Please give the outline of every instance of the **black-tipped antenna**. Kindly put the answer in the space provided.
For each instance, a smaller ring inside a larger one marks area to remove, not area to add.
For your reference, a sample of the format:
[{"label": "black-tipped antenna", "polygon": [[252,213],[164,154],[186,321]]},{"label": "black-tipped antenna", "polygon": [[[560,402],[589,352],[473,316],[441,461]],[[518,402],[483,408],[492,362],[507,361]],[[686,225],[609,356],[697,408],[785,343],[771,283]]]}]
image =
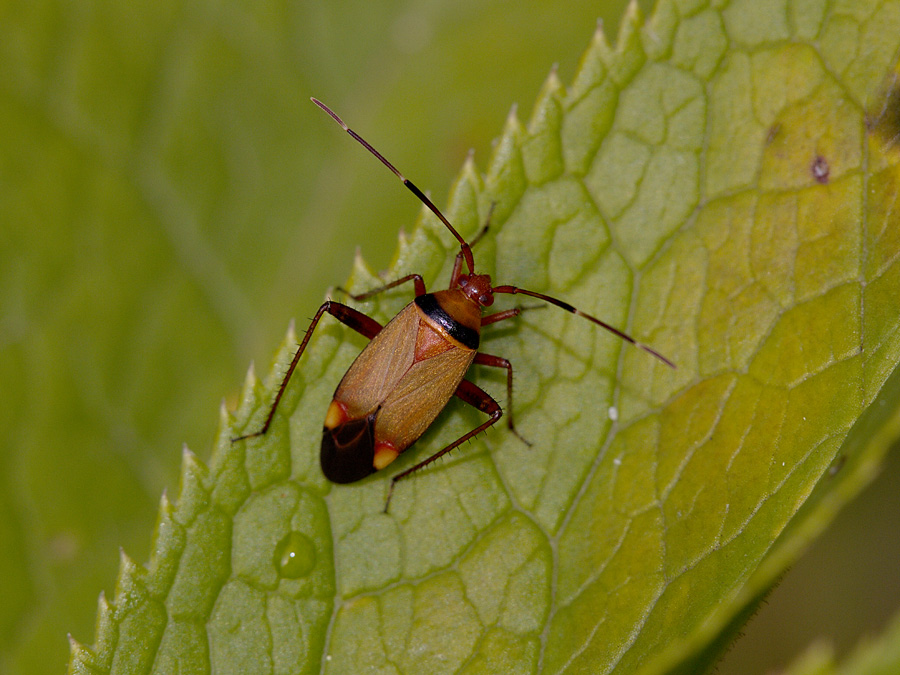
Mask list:
[{"label": "black-tipped antenna", "polygon": [[671,368],[676,369],[675,364],[670,360],[652,348],[637,341],[629,335],[599,319],[580,310],[568,303],[550,296],[509,285],[493,287],[493,293],[518,294],[528,295],[547,302],[588,320],[596,324],[629,343],[653,356]]},{"label": "black-tipped antenna", "polygon": [[435,205],[416,185],[402,175],[400,171],[364,139],[349,127],[341,118],[322,102],[311,96],[311,101],[323,110],[351,136],[362,145],[396,175],[407,188],[438,217],[460,243],[463,255],[470,273],[474,273],[474,259],[470,246]]}]

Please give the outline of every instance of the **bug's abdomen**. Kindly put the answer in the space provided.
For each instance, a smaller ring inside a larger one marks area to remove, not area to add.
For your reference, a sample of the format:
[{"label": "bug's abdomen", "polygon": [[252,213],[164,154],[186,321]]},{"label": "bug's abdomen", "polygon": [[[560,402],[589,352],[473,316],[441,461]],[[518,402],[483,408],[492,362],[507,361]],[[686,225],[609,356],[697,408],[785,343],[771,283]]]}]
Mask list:
[{"label": "bug's abdomen", "polygon": [[394,444],[401,452],[409,447],[424,433],[451,398],[475,356],[475,352],[453,348],[427,360],[414,363],[385,400],[376,418],[376,438]]},{"label": "bug's abdomen", "polygon": [[320,457],[320,462],[323,473],[330,482],[342,484],[355,482],[375,472],[374,463],[375,446],[374,435],[374,413],[364,418],[346,421],[333,429],[324,428]]},{"label": "bug's abdomen", "polygon": [[[346,405],[336,396],[329,408],[323,432],[320,461],[323,474],[331,481],[337,483],[355,482],[388,465],[415,442],[428,428],[452,396],[476,354],[458,349],[451,349],[431,359],[414,363],[378,406],[363,417],[349,418]],[[436,370],[432,361],[439,359],[441,368]]]},{"label": "bug's abdomen", "polygon": [[403,309],[373,338],[348,369],[337,388],[333,398],[345,406],[348,418],[355,419],[367,416],[378,408],[415,361],[415,338],[419,317],[414,305],[410,304]]},{"label": "bug's abdomen", "polygon": [[344,483],[357,481],[384,467],[414,443],[430,425],[452,396],[477,353],[447,334],[443,325],[434,321],[415,301],[402,310],[368,345],[349,368],[336,391],[325,420],[321,453],[321,466],[326,477],[333,482]]}]

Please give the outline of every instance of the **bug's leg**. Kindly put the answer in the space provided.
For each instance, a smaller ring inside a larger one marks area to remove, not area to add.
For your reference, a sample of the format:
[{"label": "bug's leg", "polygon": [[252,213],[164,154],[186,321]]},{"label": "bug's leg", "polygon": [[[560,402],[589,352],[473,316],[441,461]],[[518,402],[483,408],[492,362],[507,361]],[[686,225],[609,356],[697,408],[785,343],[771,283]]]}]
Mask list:
[{"label": "bug's leg", "polygon": [[449,288],[454,289],[458,284],[458,280],[462,273],[463,251],[461,250],[456,256],[452,270],[449,284]]},{"label": "bug's leg", "polygon": [[358,301],[365,300],[378,294],[412,280],[414,284],[414,289],[416,297],[426,294],[426,288],[422,277],[418,274],[410,274],[387,284],[360,294],[353,294],[341,287],[336,287],[336,289],[344,293],[353,300]]},{"label": "bug's leg", "polygon": [[483,316],[481,321],[481,325],[484,326],[491,324],[520,315],[524,311],[529,310],[542,309],[546,307],[545,305],[521,305],[514,308]]},{"label": "bug's leg", "polygon": [[[473,362],[490,367],[498,367],[507,369],[507,389],[508,427],[518,438],[528,446],[533,445],[517,431],[514,424],[513,405],[513,373],[511,364],[507,359],[478,352]],[[481,322],[483,326],[518,316],[525,310],[540,309],[543,305],[517,307],[483,316]]]},{"label": "bug's leg", "polygon": [[[513,371],[511,363],[505,358],[494,356],[478,352],[475,357],[473,363],[490,367],[505,368],[507,372],[507,394],[508,426],[509,430],[526,445],[530,446],[533,444],[522,436],[516,429],[514,424],[513,405]],[[518,310],[508,310],[508,312],[516,312],[510,316],[518,315]],[[504,314],[507,312],[501,312],[497,314]]]},{"label": "bug's leg", "polygon": [[512,309],[506,310],[483,316],[481,320],[481,325],[484,326],[517,316],[526,308],[521,307],[517,307]]},{"label": "bug's leg", "polygon": [[466,403],[489,415],[490,419],[448,445],[441,450],[410,468],[393,477],[390,486],[384,509],[386,514],[393,494],[395,484],[400,480],[427,466],[468,440],[497,422],[503,414],[502,410],[497,402],[486,392],[467,380],[462,380],[453,394]]},{"label": "bug's leg", "polygon": [[321,305],[311,322],[284,376],[262,427],[255,432],[231,438],[233,442],[264,435],[267,431],[271,423],[279,403],[282,398],[288,383],[319,321],[326,312],[370,340],[381,331],[382,327],[378,322],[359,311],[348,306],[329,300]]}]

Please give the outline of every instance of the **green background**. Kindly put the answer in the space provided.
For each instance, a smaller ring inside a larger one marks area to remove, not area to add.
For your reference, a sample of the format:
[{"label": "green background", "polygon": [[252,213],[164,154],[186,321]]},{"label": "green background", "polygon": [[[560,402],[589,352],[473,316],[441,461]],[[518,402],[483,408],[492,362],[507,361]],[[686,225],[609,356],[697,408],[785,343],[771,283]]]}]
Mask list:
[{"label": "green background", "polygon": [[[306,100],[312,94],[327,102],[441,204],[470,147],[482,169],[511,103],[520,102],[526,116],[552,62],[567,85],[600,15],[612,40],[625,3],[258,3],[252,4],[11,2],[0,7],[0,116],[6,129],[0,138],[0,423],[3,429],[0,482],[0,672],[61,672],[67,655],[66,632],[90,643],[99,590],[112,593],[120,545],[136,560],[146,560],[160,493],[176,491],[182,443],[207,458],[223,395],[233,404],[248,363],[255,359],[263,372],[291,317],[303,326],[329,287],[346,279],[356,246],[377,270],[388,264],[400,225],[411,225],[419,206],[390,176],[344,136]],[[821,630],[833,631],[846,648],[866,626],[876,630],[900,603],[896,570],[899,504],[893,490],[866,512],[867,496],[817,548],[821,558],[799,564],[722,667],[721,672],[752,672],[789,659]],[[897,461],[881,484],[896,486]],[[881,578],[875,572],[878,559],[889,561]],[[875,553],[864,552],[863,541],[874,541]]]}]

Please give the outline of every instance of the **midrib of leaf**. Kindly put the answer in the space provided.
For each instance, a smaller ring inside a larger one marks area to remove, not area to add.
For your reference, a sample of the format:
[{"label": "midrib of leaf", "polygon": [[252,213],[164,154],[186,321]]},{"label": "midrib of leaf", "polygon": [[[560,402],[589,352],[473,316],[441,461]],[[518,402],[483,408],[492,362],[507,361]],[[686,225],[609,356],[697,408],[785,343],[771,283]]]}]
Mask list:
[{"label": "midrib of leaf", "polygon": [[[467,163],[446,214],[470,237],[494,203],[491,237],[476,249],[481,272],[566,299],[651,343],[679,363],[675,373],[554,309],[541,310],[485,342],[485,350],[511,358],[517,373],[515,414],[534,447],[527,449],[503,430],[494,430],[441,466],[399,486],[390,516],[380,514],[388,475],[352,486],[329,486],[319,473],[316,458],[322,411],[342,372],[362,341],[331,325],[317,333],[266,439],[231,445],[229,436],[258,424],[296,341],[290,333],[264,385],[250,375],[235,419],[225,413],[210,470],[188,453],[176,505],[163,501],[149,572],[124,558],[114,602],[102,600],[95,647],[73,646],[70,672],[171,672],[172,668],[244,672],[341,672],[393,668],[398,672],[654,672],[706,663],[734,618],[759,596],[870,474],[897,427],[893,376],[882,386],[898,355],[897,314],[884,307],[897,265],[889,235],[869,241],[860,221],[877,233],[878,206],[897,183],[896,150],[864,135],[864,102],[874,101],[898,51],[896,3],[861,3],[826,15],[809,2],[804,13],[738,1],[720,10],[662,1],[646,27],[632,7],[613,51],[599,31],[569,92],[551,74],[527,130],[511,115],[484,179]],[[424,217],[398,250],[391,277],[419,270],[434,289],[447,278],[454,242],[433,218]],[[397,471],[472,427],[478,415],[453,407],[399,464]],[[848,23],[883,38],[846,65],[827,61]],[[301,578],[279,575],[274,551],[286,540],[316,562]],[[365,307],[383,322],[407,299],[400,291]],[[809,173],[811,149],[828,157],[831,180],[820,186]],[[380,283],[359,259],[349,286],[360,290]],[[777,91],[780,75],[799,72],[810,92]],[[852,256],[820,272],[846,244],[867,255],[854,270]],[[845,133],[857,133],[869,165],[855,159]],[[501,378],[478,371],[480,380],[503,401]],[[836,480],[821,480],[833,458],[848,457]],[[862,335],[879,335],[877,354],[858,351]],[[861,219],[853,217],[863,193],[870,195]],[[863,305],[879,309],[864,320],[854,314]]]}]

